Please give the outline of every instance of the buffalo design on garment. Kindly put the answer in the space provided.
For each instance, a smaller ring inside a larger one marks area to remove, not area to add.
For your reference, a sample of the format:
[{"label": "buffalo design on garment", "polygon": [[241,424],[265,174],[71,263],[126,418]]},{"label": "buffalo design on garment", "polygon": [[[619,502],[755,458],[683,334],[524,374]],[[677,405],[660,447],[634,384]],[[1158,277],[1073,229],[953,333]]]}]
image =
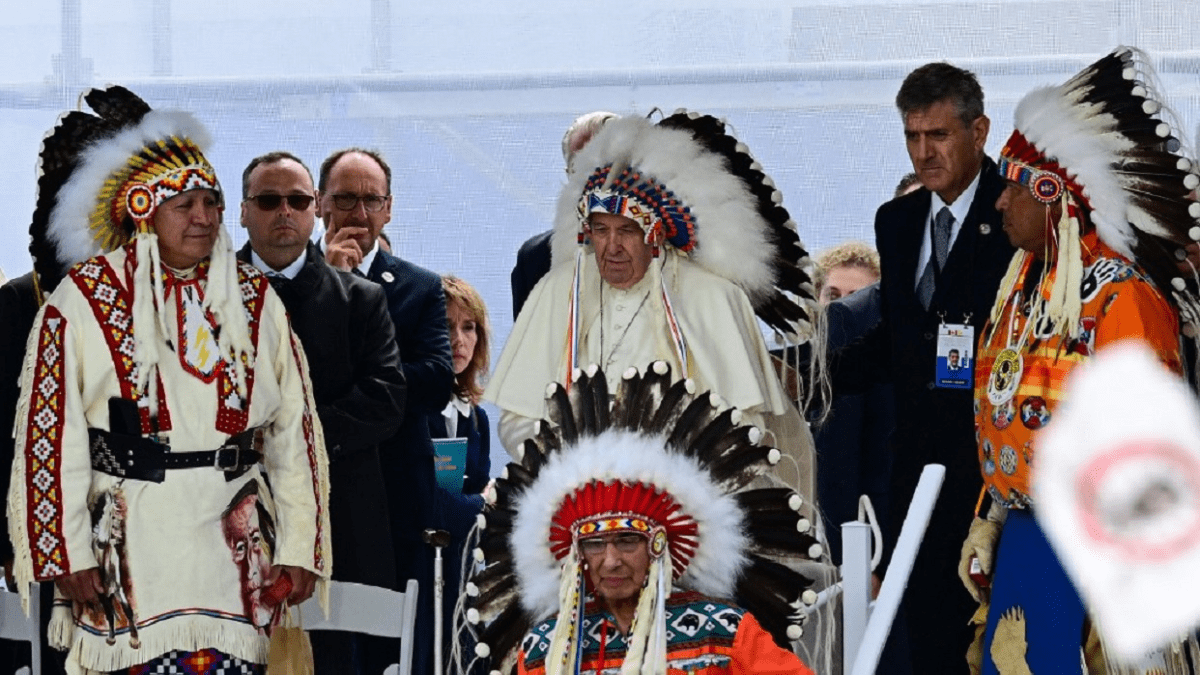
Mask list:
[{"label": "buffalo design on garment", "polygon": [[[793,653],[779,648],[751,615],[739,608],[692,591],[681,591],[671,594],[666,603],[667,665],[668,671],[704,675],[719,675],[750,666],[745,672],[763,672],[812,674]],[[581,672],[618,673],[626,655],[626,641],[612,616],[593,598],[589,596],[583,623]],[[552,617],[536,625],[524,639],[521,650],[520,671],[530,675],[543,673],[556,619]]]},{"label": "buffalo design on garment", "polygon": [[[1037,278],[1026,279],[1033,257],[1028,256],[1000,316],[1001,325],[994,329],[990,321],[984,330],[976,374],[976,424],[980,465],[986,487],[993,499],[1008,506],[1022,508],[1033,504],[1029,480],[1030,469],[1035,459],[1034,433],[1052,422],[1055,408],[1062,399],[1063,383],[1071,369],[1104,347],[1124,339],[1138,339],[1148,343],[1167,367],[1179,373],[1178,322],[1172,307],[1145,274],[1090,233],[1082,238],[1084,272],[1081,284],[1081,308],[1078,338],[1063,337],[1066,331],[1052,325],[1027,326],[1032,305],[1027,298],[1038,289]],[[1021,366],[1015,392],[1010,398],[995,404],[989,400],[988,389],[993,367],[1002,350],[1020,344]],[[1041,299],[1047,298],[1056,276],[1052,267],[1041,284]]]},{"label": "buffalo design on garment", "polygon": [[[23,460],[14,464],[9,504],[18,582],[44,581],[98,566],[114,606],[111,612],[55,612],[49,636],[85,668],[106,672],[126,668],[173,649],[194,650],[199,643],[252,662],[265,662],[268,643],[255,599],[261,570],[273,564],[295,565],[328,577],[327,464],[302,352],[290,329],[282,304],[261,275],[249,266],[239,266],[239,288],[254,351],[244,362],[244,385],[237,387],[238,372],[220,354],[221,329],[202,305],[207,285],[207,265],[199,265],[190,274],[165,276],[163,319],[169,336],[147,335],[157,353],[157,417],[152,417],[135,370],[132,325],[134,253],[130,246],[78,265],[48,300],[32,332],[16,433]],[[115,457],[91,457],[88,428],[112,431],[112,401],[132,401],[129,426],[179,452],[211,451],[247,429],[261,428],[262,465],[276,494],[287,498],[273,500],[258,465],[231,479],[214,467],[166,470],[161,482],[120,474]],[[246,528],[228,527],[223,516],[247,500],[254,513],[238,521]],[[252,542],[253,550],[240,560],[230,534]],[[262,565],[252,571],[245,560]]]}]

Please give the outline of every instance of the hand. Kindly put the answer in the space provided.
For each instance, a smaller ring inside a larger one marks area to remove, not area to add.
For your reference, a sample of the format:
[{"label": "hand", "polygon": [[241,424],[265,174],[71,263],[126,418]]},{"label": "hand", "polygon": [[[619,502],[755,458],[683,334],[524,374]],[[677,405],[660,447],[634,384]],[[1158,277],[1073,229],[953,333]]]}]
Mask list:
[{"label": "hand", "polygon": [[996,545],[1000,536],[1001,524],[993,521],[976,517],[971,524],[967,537],[963,544],[958,569],[959,576],[967,590],[977,602],[985,602],[987,598],[985,589],[975,582],[970,575],[970,561],[972,557],[978,559],[982,573],[990,579],[993,569]]},{"label": "hand", "polygon": [[287,603],[292,606],[298,605],[312,596],[317,578],[316,574],[306,569],[300,567],[287,565],[273,565],[265,587],[270,587],[279,577],[282,572],[286,572],[293,582],[293,589],[286,599]]},{"label": "hand", "polygon": [[75,602],[91,606],[98,606],[100,594],[104,592],[98,568],[90,568],[72,574],[59,577],[55,579],[55,585],[63,595]]},{"label": "hand", "polygon": [[327,240],[326,251],[326,259],[329,264],[345,271],[349,271],[361,264],[364,253],[356,237],[362,237],[369,234],[367,228],[360,227],[344,226],[331,238]]}]

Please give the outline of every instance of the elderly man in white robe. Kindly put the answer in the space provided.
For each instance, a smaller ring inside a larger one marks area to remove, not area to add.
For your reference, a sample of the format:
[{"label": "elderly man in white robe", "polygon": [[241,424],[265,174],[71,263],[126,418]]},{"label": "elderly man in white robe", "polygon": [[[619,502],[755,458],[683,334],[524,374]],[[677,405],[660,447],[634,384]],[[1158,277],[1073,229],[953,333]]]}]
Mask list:
[{"label": "elderly man in white robe", "polygon": [[571,384],[577,369],[601,366],[614,393],[624,370],[662,360],[743,412],[743,420],[774,434],[773,442],[785,455],[780,474],[807,499],[814,497],[812,443],[806,426],[775,373],[755,315],[796,343],[811,338],[816,301],[806,271],[812,267],[776,190],[743,145],[725,133],[723,122],[707,116],[679,112],[656,124],[635,117],[610,121],[575,159],[576,170],[560,196],[552,242],[553,268],[534,289],[510,336],[484,397],[501,407],[500,438],[508,452],[519,459],[523,442],[535,434],[535,422],[546,415],[545,387],[552,382]]}]

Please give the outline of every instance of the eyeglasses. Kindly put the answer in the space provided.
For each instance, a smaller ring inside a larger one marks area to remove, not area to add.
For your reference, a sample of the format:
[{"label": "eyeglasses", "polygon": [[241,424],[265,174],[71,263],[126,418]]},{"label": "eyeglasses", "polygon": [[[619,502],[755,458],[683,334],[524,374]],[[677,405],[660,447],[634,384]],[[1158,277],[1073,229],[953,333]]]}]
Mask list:
[{"label": "eyeglasses", "polygon": [[343,211],[350,211],[357,207],[358,203],[361,201],[366,212],[380,212],[384,207],[388,198],[387,196],[371,195],[361,195],[346,193],[330,195],[336,208]]},{"label": "eyeglasses", "polygon": [[633,533],[618,534],[609,540],[601,537],[580,540],[579,546],[582,553],[587,556],[594,556],[603,554],[610,543],[621,553],[632,553],[647,545],[647,541],[644,536]]},{"label": "eyeglasses", "polygon": [[266,211],[272,211],[278,209],[285,199],[290,209],[298,211],[305,211],[312,203],[315,196],[304,194],[293,194],[289,195],[269,194],[262,194],[251,197],[248,197],[244,200],[254,202],[259,209]]}]

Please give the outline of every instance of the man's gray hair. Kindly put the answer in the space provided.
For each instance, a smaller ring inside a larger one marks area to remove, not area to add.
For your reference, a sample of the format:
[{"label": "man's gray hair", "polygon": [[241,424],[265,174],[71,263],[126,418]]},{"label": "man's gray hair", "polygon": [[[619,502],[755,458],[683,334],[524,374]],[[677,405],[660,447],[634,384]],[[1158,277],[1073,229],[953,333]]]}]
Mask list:
[{"label": "man's gray hair", "polygon": [[896,97],[896,105],[904,119],[912,112],[924,110],[944,100],[950,100],[954,105],[958,116],[967,127],[976,119],[984,115],[984,95],[975,75],[971,72],[944,62],[936,62],[924,65],[911,72],[905,79]]}]

